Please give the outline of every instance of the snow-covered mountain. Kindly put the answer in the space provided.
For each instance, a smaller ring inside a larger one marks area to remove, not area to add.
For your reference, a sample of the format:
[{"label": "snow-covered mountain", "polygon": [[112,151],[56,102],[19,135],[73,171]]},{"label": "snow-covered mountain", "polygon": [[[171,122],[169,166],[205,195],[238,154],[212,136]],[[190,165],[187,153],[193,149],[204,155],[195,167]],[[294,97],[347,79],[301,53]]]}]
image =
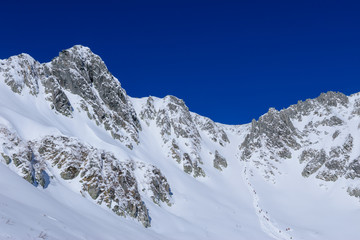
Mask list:
[{"label": "snow-covered mountain", "polygon": [[360,232],[357,224],[360,220],[360,94],[346,95],[335,92],[323,93],[317,98],[298,103],[280,111],[273,109],[249,124],[233,126],[216,123],[210,119],[189,111],[183,100],[170,95],[163,98],[151,97],[138,99],[129,97],[118,81],[108,70],[103,61],[88,48],[78,45],[62,52],[50,62],[41,64],[25,53],[0,61],[0,214],[0,239],[358,239]]}]

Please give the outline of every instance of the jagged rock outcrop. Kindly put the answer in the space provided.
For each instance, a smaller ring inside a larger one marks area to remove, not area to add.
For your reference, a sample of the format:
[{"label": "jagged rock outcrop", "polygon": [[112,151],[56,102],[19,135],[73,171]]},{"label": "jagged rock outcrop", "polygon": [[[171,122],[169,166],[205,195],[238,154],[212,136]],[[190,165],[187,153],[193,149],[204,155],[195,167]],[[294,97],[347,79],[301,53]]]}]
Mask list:
[{"label": "jagged rock outcrop", "polygon": [[349,163],[348,170],[346,176],[348,178],[354,179],[356,178],[360,178],[360,156],[358,157]]},{"label": "jagged rock outcrop", "polygon": [[50,107],[59,113],[67,117],[71,117],[74,110],[86,112],[89,118],[96,122],[97,125],[103,125],[111,134],[114,138],[119,140],[130,148],[139,143],[138,132],[142,129],[135,111],[129,98],[117,79],[109,72],[106,66],[100,57],[91,52],[89,48],[77,45],[69,49],[64,50],[55,58],[49,63],[41,64],[36,61],[27,54],[22,54],[10,58],[6,60],[1,60],[0,67],[0,72],[3,76],[7,85],[16,93],[21,94],[26,87],[29,93],[33,95],[38,95],[40,91],[44,91],[45,98],[50,102]]},{"label": "jagged rock outcrop", "polygon": [[40,185],[46,189],[50,182],[60,178],[66,181],[74,181],[80,183],[81,187],[79,190],[83,196],[89,195],[96,203],[105,205],[111,209],[117,214],[123,216],[129,216],[138,219],[146,227],[150,227],[150,219],[147,208],[143,201],[139,192],[138,183],[140,180],[135,177],[135,173],[136,168],[146,168],[146,172],[142,173],[137,177],[148,180],[142,183],[141,187],[146,188],[151,195],[153,201],[157,204],[164,202],[171,205],[171,194],[170,187],[160,170],[153,166],[148,166],[144,163],[139,162],[135,163],[130,160],[116,158],[114,154],[83,144],[78,139],[61,136],[47,136],[39,141],[25,141],[2,125],[0,129],[0,141],[2,148],[0,151],[3,161],[8,165],[12,165],[22,177],[32,184],[36,186]]},{"label": "jagged rock outcrop", "polygon": [[225,158],[216,150],[215,153],[215,157],[213,161],[213,166],[219,170],[221,171],[225,168],[227,167],[227,162]]},{"label": "jagged rock outcrop", "polygon": [[144,104],[143,104],[139,114],[140,118],[149,126],[152,122],[159,130],[163,142],[169,150],[169,156],[171,157],[184,167],[183,169],[186,173],[191,174],[195,177],[205,176],[205,173],[201,167],[203,163],[199,154],[201,150],[201,137],[197,127],[188,108],[182,100],[172,96],[166,96],[165,98],[161,99],[149,97]]},{"label": "jagged rock outcrop", "polygon": [[360,198],[360,188],[358,187],[348,187],[347,192],[348,192],[350,196],[354,196],[355,197]]},{"label": "jagged rock outcrop", "polygon": [[326,162],[327,158],[326,152],[322,148],[320,151],[315,149],[309,149],[303,151],[300,157],[300,163],[304,162],[308,162],[307,163],[303,171],[302,172],[303,177],[307,177],[314,173],[323,166],[324,163]]},{"label": "jagged rock outcrop", "polygon": [[[354,94],[351,99],[342,93],[334,92],[322,93],[318,98],[305,100],[304,102],[300,101],[298,103],[280,111],[271,108],[268,113],[260,117],[258,121],[253,120],[251,127],[244,141],[240,146],[241,159],[247,161],[252,161],[256,166],[261,167],[266,179],[277,173],[277,167],[280,161],[292,161],[294,155],[298,157],[300,163],[303,167],[302,176],[308,177],[314,174],[316,177],[325,181],[335,181],[342,177],[350,179],[358,178],[358,167],[359,157],[357,151],[353,151],[354,148],[353,125],[358,124],[354,117],[357,113],[359,101]],[[353,193],[352,189],[349,193]]]},{"label": "jagged rock outcrop", "polygon": [[287,112],[291,119],[296,119],[301,121],[304,116],[308,116],[311,114],[313,114],[320,117],[331,114],[331,108],[336,107],[340,108],[344,107],[348,107],[349,100],[347,96],[342,93],[330,91],[326,93],[321,93],[320,96],[314,99],[308,99],[305,101],[300,101],[296,104],[291,106],[283,111]]},{"label": "jagged rock outcrop", "polygon": [[[323,148],[321,151],[314,149],[304,150],[300,157],[300,164],[304,161],[308,163],[307,164],[302,173],[303,176],[307,177],[316,172],[319,173],[315,176],[326,181],[336,181],[340,177],[345,176],[349,178],[354,178],[357,176],[356,173],[358,160],[356,159],[352,161],[352,163],[349,162],[350,158],[350,154],[353,147],[353,137],[349,134],[346,138],[344,142],[341,146],[332,147],[327,154]],[[321,167],[321,171],[317,171],[320,169]]]},{"label": "jagged rock outcrop", "polygon": [[46,166],[42,163],[36,160],[34,153],[31,146],[28,142],[24,141],[11,131],[4,126],[0,125],[0,142],[2,145],[2,149],[0,149],[0,154],[7,165],[13,165],[17,169],[17,173],[30,183],[36,186],[40,185],[45,188],[46,188],[49,183],[49,177],[46,171]]},{"label": "jagged rock outcrop", "polygon": [[[164,145],[168,152],[168,156],[173,159],[178,163],[182,165],[183,171],[196,177],[207,176],[202,167],[203,161],[200,154],[202,150],[203,138],[204,137],[212,141],[218,148],[223,148],[230,143],[229,139],[222,125],[215,123],[210,119],[190,112],[184,101],[173,96],[167,96],[162,99],[154,97],[150,97],[141,100],[139,109],[137,110],[141,120],[149,127],[157,127]],[[215,165],[219,167],[221,165]]]},{"label": "jagged rock outcrop", "polygon": [[241,152],[240,159],[244,161],[248,161],[254,158],[254,162],[257,167],[261,166],[265,167],[265,177],[268,178],[272,177],[277,170],[275,164],[281,161],[281,159],[288,159],[292,158],[292,151],[300,148],[299,140],[300,136],[299,132],[294,126],[291,120],[289,112],[283,110],[279,111],[271,108],[268,113],[260,117],[258,121],[254,120],[252,121],[250,129],[244,140],[238,148]]},{"label": "jagged rock outcrop", "polygon": [[27,54],[21,54],[16,56],[11,57],[5,60],[0,60],[0,73],[3,77],[6,84],[11,88],[13,92],[20,94],[26,86],[29,90],[29,93],[36,96],[39,92],[39,81],[41,73],[42,68],[40,63],[35,60]]},{"label": "jagged rock outcrop", "polygon": [[70,49],[62,51],[59,56],[55,58],[49,63],[44,65],[45,76],[49,76],[45,82],[55,80],[60,86],[73,94],[80,96],[82,100],[80,104],[81,109],[88,113],[89,117],[95,120],[97,124],[104,124],[105,128],[109,130],[113,137],[122,141],[128,140],[126,135],[121,132],[124,131],[130,135],[132,140],[138,143],[138,132],[141,128],[137,116],[125,91],[117,80],[108,70],[106,66],[99,56],[92,53],[89,48],[84,47],[77,45]]},{"label": "jagged rock outcrop", "polygon": [[212,141],[217,142],[222,146],[226,146],[227,143],[230,143],[229,139],[224,129],[218,125],[210,119],[199,115],[195,113],[192,113],[192,116],[195,123],[198,129],[202,130]]},{"label": "jagged rock outcrop", "polygon": [[162,174],[160,170],[154,166],[140,162],[135,162],[136,172],[140,172],[143,177],[142,180],[138,179],[139,189],[156,204],[159,205],[163,202],[170,206],[172,205],[172,201],[171,196],[173,195],[171,191],[170,186],[167,181],[166,177]]}]

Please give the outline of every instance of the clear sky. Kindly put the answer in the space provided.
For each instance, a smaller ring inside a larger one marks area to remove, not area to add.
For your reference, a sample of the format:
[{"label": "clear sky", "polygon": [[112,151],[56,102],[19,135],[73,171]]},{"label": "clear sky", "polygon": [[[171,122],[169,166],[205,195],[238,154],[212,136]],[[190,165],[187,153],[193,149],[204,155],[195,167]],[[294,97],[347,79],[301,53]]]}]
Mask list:
[{"label": "clear sky", "polygon": [[163,97],[170,94],[183,99],[191,110],[219,122],[231,124],[247,123],[265,113],[271,107],[282,109],[301,100],[317,97],[320,93],[332,90],[350,94],[360,91],[360,1],[254,1],[209,1],[107,1],[35,1],[18,1],[2,0],[0,8],[0,59],[25,52],[41,62],[48,62],[62,50],[77,44],[88,46],[95,53],[101,56],[110,70],[119,80],[130,96],[136,97],[153,96]]}]

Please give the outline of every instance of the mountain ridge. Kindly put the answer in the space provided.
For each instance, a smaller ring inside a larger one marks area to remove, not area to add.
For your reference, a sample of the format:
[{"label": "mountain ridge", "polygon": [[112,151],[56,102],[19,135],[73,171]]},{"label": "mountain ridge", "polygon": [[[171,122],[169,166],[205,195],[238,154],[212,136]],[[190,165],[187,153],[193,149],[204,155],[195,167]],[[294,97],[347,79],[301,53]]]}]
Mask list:
[{"label": "mountain ridge", "polygon": [[[338,92],[323,93],[317,98],[299,102],[279,111],[272,108],[258,119],[243,125],[227,125],[218,123],[190,111],[182,100],[170,95],[163,98],[149,97],[139,99],[128,96],[118,80],[109,72],[101,58],[86,47],[77,45],[63,51],[49,63],[40,64],[29,55],[22,54],[0,61],[0,140],[2,144],[0,161],[37,188],[50,189],[61,183],[86,200],[107,208],[118,215],[135,219],[156,232],[165,231],[158,224],[168,217],[176,224],[170,229],[182,232],[176,226],[182,221],[180,216],[196,226],[202,230],[201,216],[207,211],[198,205],[208,193],[199,189],[211,189],[220,195],[209,203],[212,209],[217,206],[215,202],[231,205],[235,212],[248,212],[248,208],[261,212],[248,219],[259,218],[261,225],[255,219],[248,223],[241,222],[247,229],[255,229],[261,226],[261,231],[268,237],[278,239],[292,239],[292,235],[280,227],[268,214],[263,215],[255,185],[249,180],[259,175],[264,184],[280,184],[282,178],[294,169],[298,177],[331,187],[338,182],[348,195],[360,197],[360,185],[358,179],[360,175],[360,136],[359,132],[360,98],[358,93],[348,96]],[[187,219],[182,211],[189,206],[194,212],[203,211],[195,220]],[[231,228],[233,236],[253,237],[257,234],[251,230],[239,233],[239,227]],[[228,191],[232,191],[236,198],[227,203]],[[205,231],[193,229],[200,238],[204,238]],[[213,238],[220,237],[215,231],[223,232],[216,226],[212,232]],[[251,183],[250,195],[241,196]],[[229,208],[224,215],[232,219]],[[222,211],[213,209],[213,217]],[[236,202],[243,202],[245,206],[236,206]],[[216,182],[224,182],[221,187]],[[249,200],[251,196],[256,204]],[[220,225],[224,229],[230,228]]]}]

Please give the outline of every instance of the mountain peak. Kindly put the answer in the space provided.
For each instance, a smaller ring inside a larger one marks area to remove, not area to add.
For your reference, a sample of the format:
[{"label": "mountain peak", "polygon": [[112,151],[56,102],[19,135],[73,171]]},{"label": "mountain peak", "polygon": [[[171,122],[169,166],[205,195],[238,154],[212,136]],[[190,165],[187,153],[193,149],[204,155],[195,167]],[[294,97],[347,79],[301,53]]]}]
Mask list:
[{"label": "mountain peak", "polygon": [[85,46],[79,45],[74,45],[73,47],[66,49],[62,50],[59,54],[59,56],[54,58],[51,62],[56,62],[60,59],[62,59],[65,61],[72,62],[76,62],[74,63],[79,64],[81,65],[77,67],[81,67],[86,65],[90,65],[96,63],[100,64],[101,66],[106,68],[105,64],[100,57],[96,54],[92,52],[90,48]]},{"label": "mountain peak", "polygon": [[67,49],[62,50],[62,52],[70,52],[76,55],[84,56],[85,55],[92,55],[94,54],[90,48],[86,46],[80,45],[75,45]]}]

